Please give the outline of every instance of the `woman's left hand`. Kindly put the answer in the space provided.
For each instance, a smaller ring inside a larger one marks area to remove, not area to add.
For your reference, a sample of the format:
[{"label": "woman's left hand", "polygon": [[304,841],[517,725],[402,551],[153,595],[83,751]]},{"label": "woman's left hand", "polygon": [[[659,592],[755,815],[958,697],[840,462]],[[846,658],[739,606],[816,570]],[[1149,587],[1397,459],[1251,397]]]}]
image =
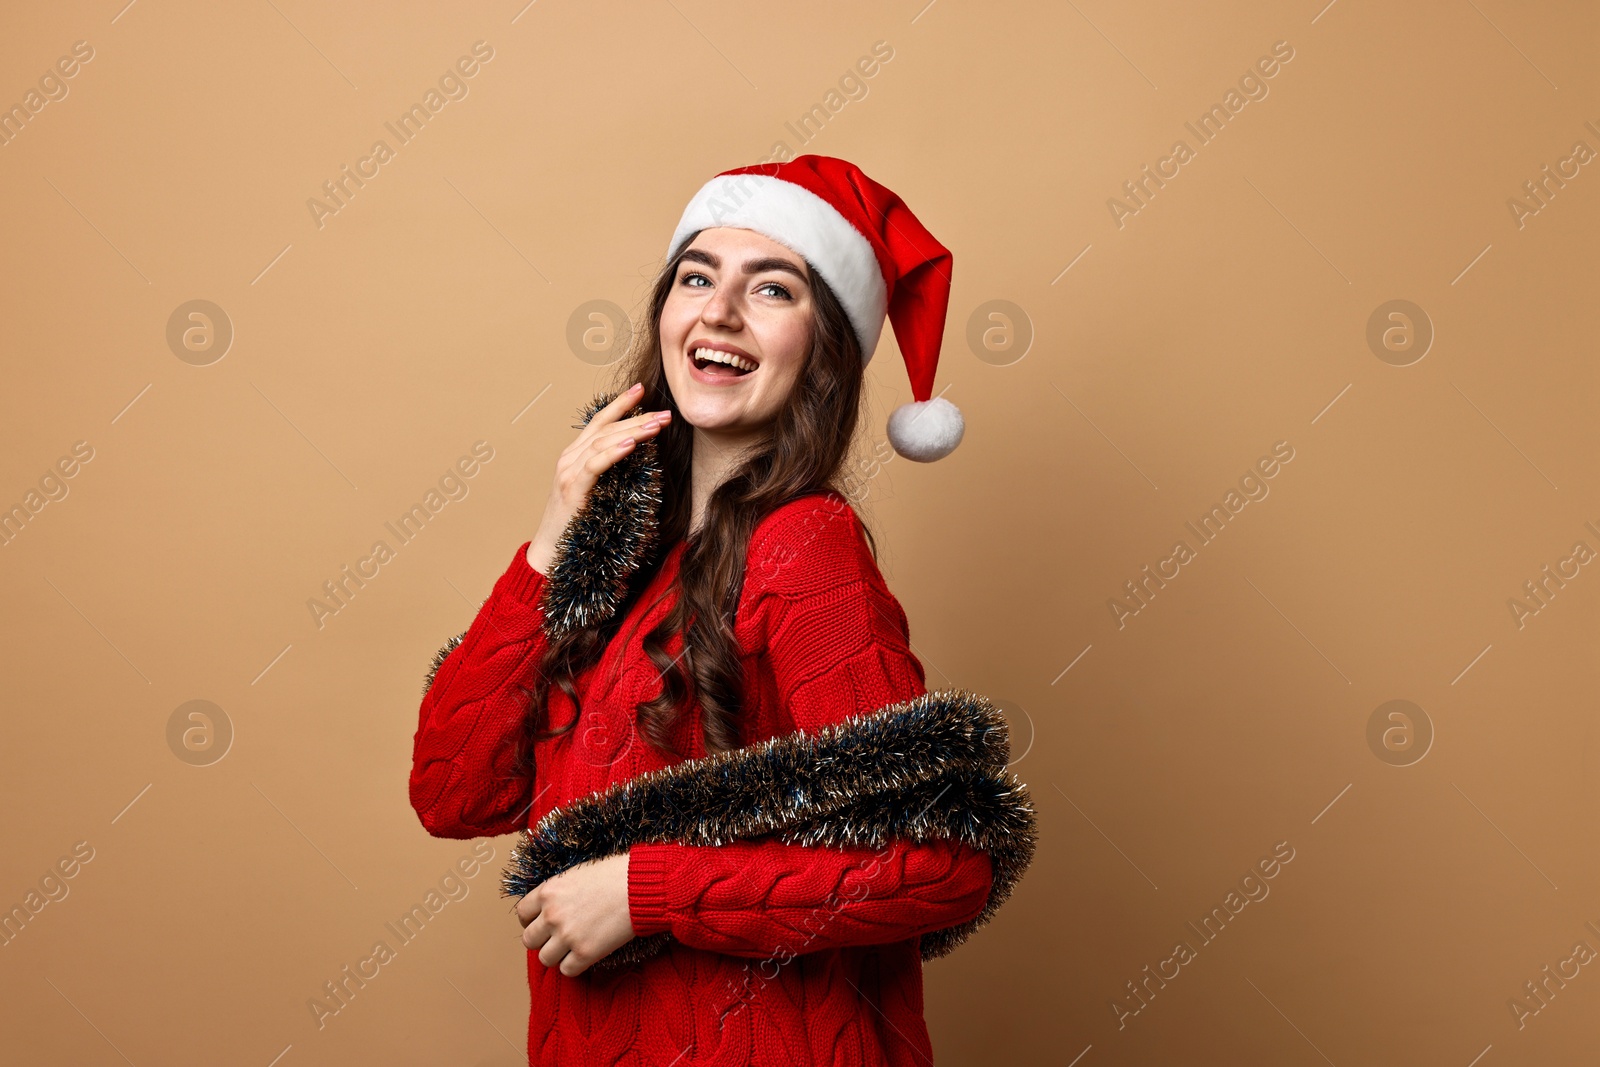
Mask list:
[{"label": "woman's left hand", "polygon": [[524,930],[521,940],[529,950],[537,950],[539,961],[547,967],[557,966],[565,976],[578,975],[634,937],[628,902],[628,852],[579,864],[541,883],[519,901],[515,909]]}]

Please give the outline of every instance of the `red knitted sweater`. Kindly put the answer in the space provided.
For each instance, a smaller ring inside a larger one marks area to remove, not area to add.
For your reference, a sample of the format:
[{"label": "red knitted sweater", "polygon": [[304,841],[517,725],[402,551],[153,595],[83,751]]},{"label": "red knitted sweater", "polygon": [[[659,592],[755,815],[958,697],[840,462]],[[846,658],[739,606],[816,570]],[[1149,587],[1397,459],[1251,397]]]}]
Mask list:
[{"label": "red knitted sweater", "polygon": [[[954,842],[915,844],[897,838],[884,850],[788,844],[768,839],[707,846],[638,843],[630,848],[628,899],[636,936],[669,930],[674,939],[663,953],[634,966],[567,977],[526,953],[531,1000],[529,1064],[665,1065],[928,1065],[933,1056],[924,1020],[918,935],[973,919],[986,902],[993,872],[988,854]],[[648,744],[635,725],[635,704],[661,692],[657,669],[643,652],[642,638],[668,609],[683,543],[677,543],[628,612],[601,660],[577,680],[584,720],[563,736],[536,746],[536,780],[512,776],[508,761],[526,709],[519,694],[546,643],[539,601],[547,580],[526,562],[527,542],[520,546],[459,645],[444,659],[421,705],[410,783],[410,800],[424,827],[436,837],[465,838],[512,833],[576,798],[677,761]],[[734,630],[744,670],[744,744],[825,725],[926,693],[923,667],[910,651],[906,616],[876,566],[853,508],[837,493],[795,500],[762,520],[751,539]],[[676,740],[691,757],[706,754],[697,718],[682,716]],[[552,687],[549,724],[572,721],[572,701]],[[673,635],[668,654],[682,651],[681,637]]]}]

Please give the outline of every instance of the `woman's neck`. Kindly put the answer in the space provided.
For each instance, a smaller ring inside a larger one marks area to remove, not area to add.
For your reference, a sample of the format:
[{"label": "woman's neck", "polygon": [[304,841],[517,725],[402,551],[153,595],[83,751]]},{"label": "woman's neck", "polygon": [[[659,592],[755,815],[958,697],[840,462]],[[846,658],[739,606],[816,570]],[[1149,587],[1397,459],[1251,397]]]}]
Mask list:
[{"label": "woman's neck", "polygon": [[691,503],[690,534],[696,533],[702,524],[710,496],[738,465],[750,447],[756,443],[758,435],[746,433],[730,433],[707,431],[696,428],[694,432],[691,465]]}]

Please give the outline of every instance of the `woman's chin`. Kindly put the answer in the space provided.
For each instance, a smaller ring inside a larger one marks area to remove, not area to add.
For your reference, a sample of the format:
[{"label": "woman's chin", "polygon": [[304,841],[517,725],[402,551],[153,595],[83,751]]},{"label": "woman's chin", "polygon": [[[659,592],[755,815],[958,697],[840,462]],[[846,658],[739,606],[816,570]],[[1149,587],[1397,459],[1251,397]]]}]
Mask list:
[{"label": "woman's chin", "polygon": [[725,430],[731,428],[738,422],[744,407],[730,398],[719,396],[710,390],[691,384],[684,394],[675,396],[678,409],[688,423],[701,430]]}]

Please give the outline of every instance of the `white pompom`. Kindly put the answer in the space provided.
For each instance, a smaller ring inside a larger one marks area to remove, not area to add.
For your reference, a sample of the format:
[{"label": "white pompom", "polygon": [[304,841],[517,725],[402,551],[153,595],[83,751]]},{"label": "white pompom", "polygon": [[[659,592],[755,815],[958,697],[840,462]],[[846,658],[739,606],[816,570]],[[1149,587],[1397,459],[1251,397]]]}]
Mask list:
[{"label": "white pompom", "polygon": [[920,462],[930,462],[943,458],[957,447],[965,430],[961,413],[955,405],[939,396],[925,402],[912,401],[898,407],[892,412],[887,425],[888,438],[895,451],[905,458]]}]

